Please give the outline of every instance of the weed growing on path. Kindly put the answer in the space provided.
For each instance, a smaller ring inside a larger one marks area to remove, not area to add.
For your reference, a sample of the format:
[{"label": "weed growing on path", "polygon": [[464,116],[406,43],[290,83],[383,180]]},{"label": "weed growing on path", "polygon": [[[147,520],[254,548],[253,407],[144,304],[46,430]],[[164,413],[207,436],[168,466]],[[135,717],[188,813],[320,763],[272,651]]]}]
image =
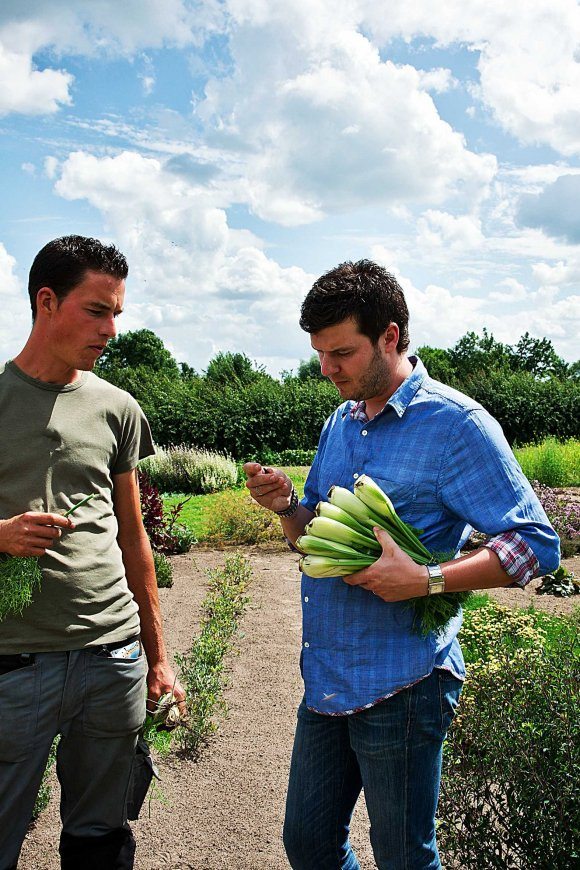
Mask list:
[{"label": "weed growing on path", "polygon": [[202,605],[204,615],[200,634],[195,640],[189,652],[175,657],[180,671],[180,677],[185,689],[189,716],[187,727],[177,729],[181,747],[187,754],[197,755],[202,744],[216,728],[215,714],[226,709],[222,691],[225,683],[224,668],[224,658],[233,645],[233,637],[238,630],[239,622],[249,602],[247,591],[250,582],[251,570],[249,562],[243,556],[237,555],[226,559],[224,568],[209,571],[209,592]]}]

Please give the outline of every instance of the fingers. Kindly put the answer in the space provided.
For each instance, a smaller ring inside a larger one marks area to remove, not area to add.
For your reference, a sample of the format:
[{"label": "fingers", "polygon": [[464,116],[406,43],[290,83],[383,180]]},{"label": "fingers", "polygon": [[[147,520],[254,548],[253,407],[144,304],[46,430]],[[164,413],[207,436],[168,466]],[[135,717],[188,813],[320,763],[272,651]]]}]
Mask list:
[{"label": "fingers", "polygon": [[47,527],[53,526],[68,529],[74,528],[74,524],[70,519],[59,514],[34,512],[27,512],[22,515],[24,520],[28,522]]}]

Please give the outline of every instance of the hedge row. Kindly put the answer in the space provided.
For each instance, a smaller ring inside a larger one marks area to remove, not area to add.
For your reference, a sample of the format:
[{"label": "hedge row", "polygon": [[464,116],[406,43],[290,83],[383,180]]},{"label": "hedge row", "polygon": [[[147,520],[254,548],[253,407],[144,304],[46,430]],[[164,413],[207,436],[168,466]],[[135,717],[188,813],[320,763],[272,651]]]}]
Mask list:
[{"label": "hedge row", "polygon": [[[162,446],[187,444],[213,451],[225,452],[238,459],[245,459],[271,452],[310,450],[316,447],[321,426],[326,418],[340,402],[337,391],[329,382],[312,379],[302,380],[291,377],[281,382],[262,374],[248,384],[222,385],[204,378],[177,378],[143,367],[116,370],[114,382],[134,395],[140,403],[150,421],[156,442]],[[483,405],[499,420],[510,444],[522,444],[540,441],[548,435],[563,439],[580,436],[580,380],[549,378],[541,381],[525,371],[507,375],[493,371],[486,375],[471,377],[461,388]]]}]

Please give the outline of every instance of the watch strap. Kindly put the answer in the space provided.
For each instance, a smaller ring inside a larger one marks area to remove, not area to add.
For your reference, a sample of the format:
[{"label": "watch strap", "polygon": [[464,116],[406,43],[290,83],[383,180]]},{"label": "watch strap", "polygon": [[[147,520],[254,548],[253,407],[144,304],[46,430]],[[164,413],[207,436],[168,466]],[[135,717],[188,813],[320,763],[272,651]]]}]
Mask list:
[{"label": "watch strap", "polygon": [[436,564],[437,565],[427,565],[428,575],[428,595],[437,594],[442,594],[445,590],[445,578],[440,565]]},{"label": "watch strap", "polygon": [[295,487],[292,488],[290,504],[288,508],[282,511],[274,511],[279,516],[285,518],[289,518],[293,516],[297,511],[299,506],[299,501],[297,493]]}]

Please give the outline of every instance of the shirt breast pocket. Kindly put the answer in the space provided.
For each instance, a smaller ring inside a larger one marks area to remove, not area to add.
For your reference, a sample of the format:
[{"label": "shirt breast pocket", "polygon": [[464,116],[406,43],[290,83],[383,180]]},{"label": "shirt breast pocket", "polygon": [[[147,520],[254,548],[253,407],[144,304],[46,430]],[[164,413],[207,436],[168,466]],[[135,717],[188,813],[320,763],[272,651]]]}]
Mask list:
[{"label": "shirt breast pocket", "polygon": [[425,517],[432,513],[436,505],[436,499],[435,492],[426,487],[422,487],[416,482],[396,480],[389,478],[372,477],[377,484],[390,499],[399,517],[405,522],[418,529],[424,529]]}]

